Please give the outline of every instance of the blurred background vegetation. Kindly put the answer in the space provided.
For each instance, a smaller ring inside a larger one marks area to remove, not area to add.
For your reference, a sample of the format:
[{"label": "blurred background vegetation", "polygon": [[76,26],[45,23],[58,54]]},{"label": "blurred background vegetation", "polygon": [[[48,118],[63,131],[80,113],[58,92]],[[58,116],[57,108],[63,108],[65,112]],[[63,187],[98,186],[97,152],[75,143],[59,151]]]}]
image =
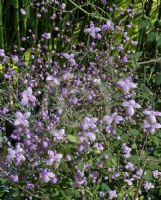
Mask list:
[{"label": "blurred background vegetation", "polygon": [[[74,42],[80,38],[85,25],[84,22],[88,25],[88,21],[94,20],[98,20],[100,22],[104,21],[109,18],[113,18],[113,21],[117,21],[120,17],[124,19],[124,15],[120,16],[113,14],[116,12],[108,13],[106,7],[115,4],[120,8],[122,7],[124,12],[130,4],[134,5],[135,14],[134,21],[134,26],[133,30],[130,30],[129,35],[133,37],[138,40],[137,51],[142,52],[143,58],[152,58],[160,56],[161,40],[161,1],[159,0],[98,0],[82,0],[84,1],[76,0],[67,0],[61,1],[66,4],[67,9],[63,14],[62,22],[61,25],[58,18],[54,16],[61,12],[62,12],[55,2],[54,5],[52,0],[46,0],[42,1],[36,0],[0,0],[0,48],[4,48],[8,51],[13,51],[13,45],[17,45],[18,50],[22,45],[21,38],[27,36],[30,29],[34,35],[35,33],[35,40],[28,42],[25,47],[31,46],[31,43],[36,42],[44,31],[50,32],[52,36],[51,43],[54,49],[54,43],[56,34],[54,28],[55,27],[59,27],[61,31],[67,20],[74,20],[75,28],[74,34],[71,36],[75,38]],[[25,9],[26,15],[22,15],[21,9]],[[44,6],[43,8],[38,5],[43,2]],[[51,19],[52,14],[54,19],[55,20]]]},{"label": "blurred background vegetation", "polygon": [[[134,53],[130,58],[131,66],[137,71],[137,75],[140,74],[140,79],[145,85],[149,84],[148,92],[152,91],[153,97],[161,98],[159,97],[161,81],[161,35],[161,0],[85,0],[62,0],[61,3],[65,3],[66,7],[65,11],[59,7],[56,0],[52,1],[53,0],[0,0],[0,48],[4,48],[6,52],[12,52],[14,51],[18,52],[22,46],[27,51],[32,47],[37,44],[44,32],[50,32],[52,37],[49,41],[50,49],[61,52],[69,50],[67,45],[63,44],[61,38],[57,37],[58,34],[63,35],[67,21],[72,22],[70,31],[66,33],[71,39],[71,43],[80,45],[80,41],[83,41],[85,24],[89,24],[91,20],[98,24],[103,24],[108,18],[117,23],[121,19],[121,23],[129,23],[127,16],[124,14],[127,8],[134,5],[134,18],[132,22],[132,29],[127,30],[129,37],[139,42]],[[121,16],[116,12],[111,12],[106,8],[111,6],[114,10],[113,4],[114,4],[123,11]],[[27,41],[23,42],[22,39],[23,37],[27,37]],[[146,90],[144,86],[142,90]],[[24,11],[26,14],[22,15]],[[33,37],[28,37],[29,35]]]},{"label": "blurred background vegetation", "polygon": [[[80,41],[83,41],[84,35],[84,31],[85,25],[90,23],[92,21],[99,25],[103,24],[108,18],[115,22],[129,23],[127,16],[125,13],[130,6],[134,6],[134,18],[132,22],[132,29],[127,30],[129,37],[139,42],[134,53],[129,59],[131,65],[137,72],[141,81],[149,85],[149,89],[153,92],[153,96],[158,97],[160,93],[161,77],[161,31],[161,0],[93,0],[62,0],[61,3],[65,3],[66,7],[65,11],[59,7],[56,0],[52,1],[53,0],[0,0],[0,48],[4,48],[6,52],[12,52],[16,50],[14,53],[18,52],[22,46],[27,51],[32,47],[37,44],[44,32],[50,32],[52,37],[49,41],[50,49],[61,52],[62,51],[69,51],[68,46],[63,43],[58,35],[58,34],[63,35],[63,31],[65,31],[66,22],[71,22],[71,31],[65,34],[71,38],[71,43],[80,45]],[[116,12],[110,12],[107,8],[111,6],[114,10],[113,4],[114,4],[123,11],[121,16]],[[22,41],[23,37],[27,37],[26,41]],[[122,38],[118,38],[118,42],[120,42]],[[26,14],[22,15],[24,11]]]}]

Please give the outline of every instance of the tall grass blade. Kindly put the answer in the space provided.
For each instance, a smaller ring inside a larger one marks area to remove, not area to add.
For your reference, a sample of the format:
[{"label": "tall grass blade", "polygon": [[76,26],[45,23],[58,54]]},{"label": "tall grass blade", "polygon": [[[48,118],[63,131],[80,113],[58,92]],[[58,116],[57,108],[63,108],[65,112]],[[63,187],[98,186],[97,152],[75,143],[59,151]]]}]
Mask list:
[{"label": "tall grass blade", "polygon": [[3,18],[2,14],[3,8],[2,9],[3,4],[2,6],[2,0],[0,0],[0,48],[4,48],[4,43],[3,30],[3,21],[2,16]]}]

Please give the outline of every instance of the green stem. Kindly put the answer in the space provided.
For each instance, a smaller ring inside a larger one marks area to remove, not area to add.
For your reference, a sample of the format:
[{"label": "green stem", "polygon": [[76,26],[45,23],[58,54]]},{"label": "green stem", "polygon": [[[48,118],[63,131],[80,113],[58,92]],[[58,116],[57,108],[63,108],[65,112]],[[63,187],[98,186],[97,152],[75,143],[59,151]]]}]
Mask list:
[{"label": "green stem", "polygon": [[71,0],[69,0],[73,5],[83,12],[87,15],[93,17],[93,18],[105,21],[107,21],[107,18],[106,18],[99,16],[95,15],[94,13],[90,13],[88,12],[80,6],[76,4],[76,3]]},{"label": "green stem", "polygon": [[4,48],[4,44],[3,33],[3,26],[2,13],[2,9],[3,11],[2,6],[2,0],[0,0],[0,48]]},{"label": "green stem", "polygon": [[20,47],[20,44],[21,46],[20,41],[20,35],[19,20],[19,1],[17,0],[15,0],[15,7],[14,5],[15,11],[15,19],[14,26],[14,30],[16,34],[16,42],[17,48],[19,51]]},{"label": "green stem", "polygon": [[22,31],[22,36],[26,36],[27,26],[27,18],[28,12],[28,8],[26,8],[27,6],[27,0],[23,0],[23,6],[26,12],[26,14],[27,15],[23,16],[23,20]]},{"label": "green stem", "polygon": [[138,185],[136,192],[134,196],[134,199],[132,200],[136,200],[138,196],[141,186],[142,186],[144,174],[145,174],[146,166],[148,160],[148,158],[145,162],[143,169],[143,172],[139,182]]},{"label": "green stem", "polygon": [[160,1],[160,3],[158,13],[158,20],[160,20],[161,18],[161,0]]},{"label": "green stem", "polygon": [[146,145],[148,136],[148,132],[145,132],[145,133],[143,140],[142,149],[143,151]]},{"label": "green stem", "polygon": [[38,17],[37,16],[38,12],[38,8],[36,8],[35,13],[35,32],[34,30],[35,34],[36,40],[37,38],[38,34],[37,36],[38,32]]}]

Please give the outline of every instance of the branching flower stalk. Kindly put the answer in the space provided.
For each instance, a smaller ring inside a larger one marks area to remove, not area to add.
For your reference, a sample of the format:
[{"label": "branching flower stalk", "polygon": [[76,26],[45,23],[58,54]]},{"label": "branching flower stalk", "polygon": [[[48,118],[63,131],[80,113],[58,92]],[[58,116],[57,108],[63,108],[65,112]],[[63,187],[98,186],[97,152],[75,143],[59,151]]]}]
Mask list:
[{"label": "branching flower stalk", "polygon": [[138,198],[139,192],[143,182],[143,179],[147,165],[148,159],[146,159],[145,162],[143,169],[142,175],[140,179],[137,187],[136,192],[134,196],[133,200],[136,200]]}]

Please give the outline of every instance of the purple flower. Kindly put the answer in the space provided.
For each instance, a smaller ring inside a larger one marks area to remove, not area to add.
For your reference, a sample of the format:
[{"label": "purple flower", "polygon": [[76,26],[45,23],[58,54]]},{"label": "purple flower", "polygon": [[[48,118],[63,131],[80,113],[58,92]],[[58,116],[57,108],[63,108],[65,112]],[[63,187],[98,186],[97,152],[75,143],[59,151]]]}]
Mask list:
[{"label": "purple flower", "polygon": [[152,134],[154,134],[156,130],[156,129],[160,129],[161,128],[161,124],[155,122],[153,123],[146,120],[144,122],[143,128],[148,131]]},{"label": "purple flower", "polygon": [[75,176],[75,179],[76,185],[80,186],[81,185],[86,185],[87,181],[85,176],[83,175],[85,175],[83,171],[78,170]]},{"label": "purple flower", "polygon": [[54,141],[59,143],[60,142],[64,140],[65,138],[65,129],[63,129],[57,130],[55,129],[51,131],[51,135],[54,136]]},{"label": "purple flower", "polygon": [[58,78],[54,77],[50,75],[46,78],[46,80],[50,87],[51,87],[59,86],[60,84],[60,80],[59,82]]},{"label": "purple flower", "polygon": [[79,101],[80,100],[76,97],[71,97],[69,101],[72,105],[77,105]]},{"label": "purple flower", "polygon": [[107,4],[107,0],[102,0],[102,2],[105,6]]},{"label": "purple flower", "polygon": [[127,63],[128,60],[127,56],[123,56],[122,59],[122,63]]},{"label": "purple flower", "polygon": [[[73,78],[73,76],[70,72],[66,72],[62,75],[62,79],[65,80],[69,80]],[[64,90],[67,90],[65,87]]]},{"label": "purple flower", "polygon": [[50,166],[55,163],[59,163],[61,160],[63,155],[58,153],[55,151],[48,150],[48,154],[49,158],[46,162],[47,165]]},{"label": "purple flower", "polygon": [[29,123],[27,119],[30,117],[30,112],[27,112],[23,114],[20,112],[16,112],[15,117],[16,115],[16,119],[14,123],[14,126],[18,127],[25,128],[29,126]]},{"label": "purple flower", "polygon": [[91,130],[95,130],[97,128],[96,123],[98,120],[97,118],[91,118],[85,117],[81,125],[82,130],[85,131],[91,129]]},{"label": "purple flower", "polygon": [[93,171],[91,174],[92,182],[95,183],[96,183],[97,179],[98,179],[99,173],[97,171]]},{"label": "purple flower", "polygon": [[131,171],[131,172],[135,170],[135,167],[133,163],[128,162],[126,166],[125,167],[126,170]]},{"label": "purple flower", "polygon": [[102,25],[102,28],[101,28],[103,32],[108,31],[114,31],[114,25],[112,21],[111,20],[107,20],[106,23],[107,24]]},{"label": "purple flower", "polygon": [[123,117],[122,117],[119,115],[117,114],[119,113],[115,112],[110,115],[105,115],[102,120],[104,122],[108,125],[108,126],[112,124],[113,122],[118,124],[119,122],[123,121]]},{"label": "purple flower", "polygon": [[58,179],[55,175],[54,173],[54,176],[51,181],[51,183],[56,184],[58,181]]},{"label": "purple flower", "polygon": [[109,200],[113,200],[112,199],[117,197],[117,195],[116,190],[109,190],[108,195],[109,193]]},{"label": "purple flower", "polygon": [[133,116],[135,112],[136,107],[137,108],[141,108],[142,107],[133,100],[131,100],[127,102],[123,102],[122,105],[124,107],[126,107],[127,114],[130,116]]},{"label": "purple flower", "polygon": [[160,116],[161,118],[161,112],[156,111],[147,109],[143,112],[147,117],[147,120],[152,123],[156,123],[156,116]]},{"label": "purple flower", "polygon": [[93,22],[90,22],[90,28],[86,28],[84,31],[85,33],[89,33],[91,37],[96,38],[97,37],[97,33],[101,31],[101,29],[97,27],[96,28]]},{"label": "purple flower", "polygon": [[6,158],[8,162],[12,162],[13,161],[16,165],[17,167],[22,162],[26,160],[24,154],[24,150],[21,148],[20,143],[18,143],[15,148],[16,149],[8,148],[8,153]]},{"label": "purple flower", "polygon": [[94,148],[98,151],[96,152],[100,152],[104,150],[104,148],[103,144],[99,142],[98,144],[97,141],[94,145]]},{"label": "purple flower", "polygon": [[0,49],[0,57],[4,57],[5,56],[4,49]]},{"label": "purple flower", "polygon": [[24,16],[26,15],[26,11],[22,8],[21,7],[20,11],[23,17]]},{"label": "purple flower", "polygon": [[120,79],[117,83],[118,86],[122,89],[125,94],[126,94],[132,89],[137,87],[135,83],[132,82],[131,78],[128,77],[124,79]]},{"label": "purple flower", "polygon": [[96,140],[96,136],[94,132],[88,131],[84,131],[83,134],[85,137],[92,141],[95,141]]},{"label": "purple flower", "polygon": [[144,172],[143,169],[139,168],[141,169],[139,169],[134,173],[136,174],[132,176],[134,177],[132,178],[139,179],[142,177]]},{"label": "purple flower", "polygon": [[30,190],[34,189],[34,185],[30,182],[29,181],[26,185],[26,189]]},{"label": "purple flower", "polygon": [[18,60],[19,60],[17,55],[12,55],[12,61],[14,62],[18,62]]},{"label": "purple flower", "polygon": [[43,35],[42,33],[42,38],[43,38],[47,40],[51,38],[51,33],[44,33]]},{"label": "purple flower", "polygon": [[23,105],[27,105],[30,103],[28,102],[35,103],[36,101],[36,97],[32,95],[34,94],[32,94],[33,92],[31,87],[28,87],[27,90],[23,91],[22,93],[22,97],[21,104]]},{"label": "purple flower", "polygon": [[147,191],[150,189],[154,188],[154,185],[151,185],[153,184],[149,182],[145,182],[143,185],[144,189]]},{"label": "purple flower", "polygon": [[130,178],[132,179],[125,179],[124,182],[126,182],[128,186],[134,185],[133,184],[134,178]]},{"label": "purple flower", "polygon": [[68,153],[65,158],[68,162],[72,160],[72,158]]},{"label": "purple flower", "polygon": [[68,60],[70,64],[71,67],[77,64],[76,63],[76,62],[74,58],[76,56],[72,53],[70,54],[64,53],[62,53],[62,56]]},{"label": "purple flower", "polygon": [[10,178],[13,182],[17,183],[19,180],[18,176],[16,175],[11,175]]},{"label": "purple flower", "polygon": [[44,171],[43,169],[43,171],[40,175],[41,178],[44,183],[49,183],[47,182],[53,181],[51,180],[55,177],[54,173],[45,169]]},{"label": "purple flower", "polygon": [[43,148],[47,149],[46,148],[50,145],[49,144],[47,141],[43,141],[42,144]]},{"label": "purple flower", "polygon": [[113,137],[114,136],[116,135],[116,130],[110,125],[105,128],[106,132],[110,133]]},{"label": "purple flower", "polygon": [[105,192],[103,191],[99,191],[99,195],[102,199],[105,195]]},{"label": "purple flower", "polygon": [[157,179],[161,177],[161,172],[158,171],[158,170],[156,170],[154,171],[153,172],[154,179],[155,178]]},{"label": "purple flower", "polygon": [[130,153],[132,150],[132,149],[128,147],[124,142],[121,147],[121,149],[123,153],[125,158],[129,158],[131,156]]},{"label": "purple flower", "polygon": [[65,10],[66,6],[66,4],[62,3],[60,7],[61,7],[62,10]]},{"label": "purple flower", "polygon": [[120,178],[120,173],[117,173],[113,174],[111,178],[114,180],[116,180],[119,176]]}]

